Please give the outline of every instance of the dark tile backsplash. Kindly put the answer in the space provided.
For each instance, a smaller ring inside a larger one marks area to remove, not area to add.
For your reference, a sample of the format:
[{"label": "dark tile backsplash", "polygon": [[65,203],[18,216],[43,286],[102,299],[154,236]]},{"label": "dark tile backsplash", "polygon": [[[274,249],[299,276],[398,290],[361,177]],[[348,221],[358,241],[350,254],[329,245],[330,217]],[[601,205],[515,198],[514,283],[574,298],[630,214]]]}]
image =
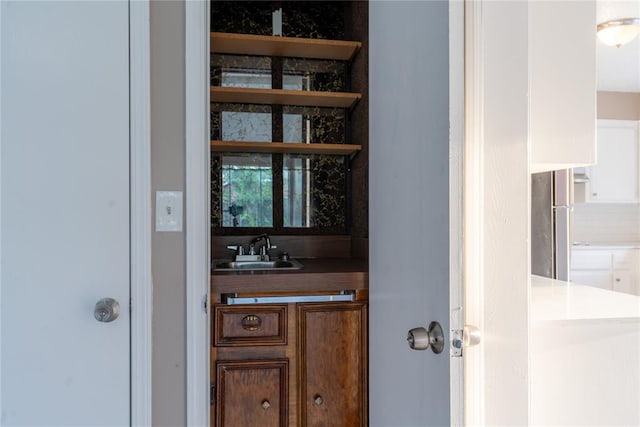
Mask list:
[{"label": "dark tile backsplash", "polygon": [[297,37],[342,40],[345,36],[344,28],[345,22],[344,12],[345,2],[325,1],[286,1],[281,2],[283,13],[283,35],[289,37]]},{"label": "dark tile backsplash", "polygon": [[211,4],[211,23],[212,31],[216,32],[239,33],[262,35],[272,35],[272,3],[267,1],[217,1],[213,0]]},{"label": "dark tile backsplash", "polygon": [[[270,137],[288,142],[302,142],[344,144],[348,142],[348,112],[343,109],[293,106],[275,106],[211,103],[211,140],[224,140],[267,141]],[[282,36],[345,40],[346,13],[352,14],[350,2],[328,1],[214,1],[212,3],[212,31],[264,35],[272,35],[272,11],[281,7],[283,12],[282,23]],[[212,86],[264,87],[335,92],[349,90],[349,68],[346,62],[295,58],[278,58],[217,54],[211,56],[210,76]],[[347,231],[348,162],[345,156],[273,154],[274,194],[287,194],[291,189],[275,189],[287,185],[283,175],[293,173],[286,168],[303,168],[309,179],[305,185],[310,211],[302,215],[310,221],[305,227],[337,233]],[[222,160],[225,153],[211,154],[211,223],[213,229],[222,232],[223,213],[222,208]],[[285,208],[276,209],[284,218],[279,218],[280,223],[273,226],[280,231],[292,225]]]},{"label": "dark tile backsplash", "polygon": [[278,8],[282,8],[282,31],[284,36],[329,39],[344,39],[344,16],[345,2],[327,1],[284,1],[280,2],[260,1],[212,1],[211,15],[212,31],[219,32],[254,34],[261,35],[272,35],[272,11]]}]

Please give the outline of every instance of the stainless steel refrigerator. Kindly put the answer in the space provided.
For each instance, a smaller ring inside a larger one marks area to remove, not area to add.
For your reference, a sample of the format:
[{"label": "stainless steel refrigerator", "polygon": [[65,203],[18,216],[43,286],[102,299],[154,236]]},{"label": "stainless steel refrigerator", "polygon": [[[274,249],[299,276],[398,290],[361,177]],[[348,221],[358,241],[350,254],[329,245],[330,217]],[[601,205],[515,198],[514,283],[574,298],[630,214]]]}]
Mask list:
[{"label": "stainless steel refrigerator", "polygon": [[573,214],[573,173],[571,169],[532,174],[531,185],[531,264],[532,274],[553,278],[565,281],[570,281],[570,270],[571,250],[573,242],[572,234]]}]

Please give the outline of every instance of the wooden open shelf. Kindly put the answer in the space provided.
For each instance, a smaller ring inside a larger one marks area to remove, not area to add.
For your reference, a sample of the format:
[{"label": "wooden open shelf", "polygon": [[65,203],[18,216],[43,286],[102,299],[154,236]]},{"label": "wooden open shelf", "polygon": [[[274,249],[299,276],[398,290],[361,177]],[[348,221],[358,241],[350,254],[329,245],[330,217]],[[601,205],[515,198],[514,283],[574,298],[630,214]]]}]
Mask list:
[{"label": "wooden open shelf", "polygon": [[232,103],[267,104],[309,106],[343,108],[350,108],[361,98],[361,94],[357,93],[309,91],[295,90],[272,89],[247,88],[211,86],[211,102]]},{"label": "wooden open shelf", "polygon": [[319,39],[293,38],[287,37],[211,32],[210,37],[211,52],[216,53],[249,55],[294,57],[318,59],[343,60],[350,60],[360,48],[362,44],[360,42]]},{"label": "wooden open shelf", "polygon": [[326,144],[316,143],[312,144],[298,143],[266,142],[223,141],[214,140],[210,142],[212,151],[221,152],[267,153],[311,154],[344,155],[350,155],[361,150],[361,145],[345,144]]}]

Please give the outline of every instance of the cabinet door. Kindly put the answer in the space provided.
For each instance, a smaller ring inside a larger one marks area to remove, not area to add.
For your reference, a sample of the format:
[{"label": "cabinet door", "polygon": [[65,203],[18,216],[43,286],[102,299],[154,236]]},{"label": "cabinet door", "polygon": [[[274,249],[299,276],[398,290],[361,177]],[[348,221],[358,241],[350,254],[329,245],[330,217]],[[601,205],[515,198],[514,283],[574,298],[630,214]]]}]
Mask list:
[{"label": "cabinet door", "polygon": [[571,270],[611,270],[613,265],[613,258],[611,250],[587,249],[579,247],[572,247],[571,264]]},{"label": "cabinet door", "polygon": [[573,247],[572,249],[570,281],[577,284],[597,287],[612,290],[612,276],[613,256],[610,250]]},{"label": "cabinet door", "polygon": [[638,169],[638,122],[633,121],[599,120],[597,136],[597,164],[589,169],[590,182],[588,187],[587,200],[591,202],[637,202],[639,182]]},{"label": "cabinet door", "polygon": [[218,361],[216,365],[216,427],[282,427],[287,426],[288,406],[288,360],[284,359],[270,360]]},{"label": "cabinet door", "polygon": [[609,290],[612,290],[612,272],[609,268],[608,270],[571,270],[571,282],[575,283],[575,284],[591,286]]},{"label": "cabinet door", "polygon": [[299,425],[309,427],[347,427],[367,426],[367,407],[366,392],[367,388],[366,351],[366,307],[364,303],[328,303],[314,304],[298,304],[298,375]]},{"label": "cabinet door", "polygon": [[532,172],[556,170],[594,163],[596,151],[595,126],[596,114],[596,43],[594,30],[596,23],[596,3],[592,1],[529,1],[529,67],[530,163]]},{"label": "cabinet door", "polygon": [[638,292],[636,284],[633,279],[632,271],[625,269],[621,269],[617,270],[614,270],[613,274],[612,281],[613,290],[619,292],[627,293],[629,294],[638,295]]}]

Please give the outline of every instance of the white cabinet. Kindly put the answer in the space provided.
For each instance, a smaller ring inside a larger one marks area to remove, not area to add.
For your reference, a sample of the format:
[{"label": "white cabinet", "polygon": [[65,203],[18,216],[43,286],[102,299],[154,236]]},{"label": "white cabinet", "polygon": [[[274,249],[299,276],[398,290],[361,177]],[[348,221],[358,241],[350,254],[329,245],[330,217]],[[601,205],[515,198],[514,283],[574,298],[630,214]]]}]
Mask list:
[{"label": "white cabinet", "polygon": [[613,290],[611,279],[611,270],[577,270],[571,272],[571,282],[578,284],[596,287],[603,289]]},{"label": "white cabinet", "polygon": [[529,62],[530,66],[529,117],[530,169],[532,173],[589,165],[595,163],[596,157],[596,35],[594,29],[596,25],[596,1],[529,1]]},{"label": "white cabinet", "polygon": [[611,249],[613,265],[612,274],[612,289],[615,291],[633,294],[640,295],[640,249]]},{"label": "white cabinet", "polygon": [[603,249],[601,250],[578,248],[574,247],[572,252],[571,261],[571,269],[570,278],[572,282],[584,285],[593,286],[604,289],[612,290],[612,276],[613,260],[611,251]]},{"label": "white cabinet", "polygon": [[597,164],[588,169],[590,181],[587,186],[587,202],[638,202],[640,181],[639,176],[639,130],[637,121],[609,120],[599,120],[597,136]]},{"label": "white cabinet", "polygon": [[640,295],[640,248],[624,247],[605,247],[591,246],[589,247],[574,247],[572,251],[571,272],[571,279],[573,283],[597,287],[605,289],[637,295]]},{"label": "white cabinet", "polygon": [[633,270],[623,269],[614,270],[614,272],[612,279],[612,287],[614,291],[632,294],[636,295],[640,295],[638,291],[637,277],[634,277]]}]

